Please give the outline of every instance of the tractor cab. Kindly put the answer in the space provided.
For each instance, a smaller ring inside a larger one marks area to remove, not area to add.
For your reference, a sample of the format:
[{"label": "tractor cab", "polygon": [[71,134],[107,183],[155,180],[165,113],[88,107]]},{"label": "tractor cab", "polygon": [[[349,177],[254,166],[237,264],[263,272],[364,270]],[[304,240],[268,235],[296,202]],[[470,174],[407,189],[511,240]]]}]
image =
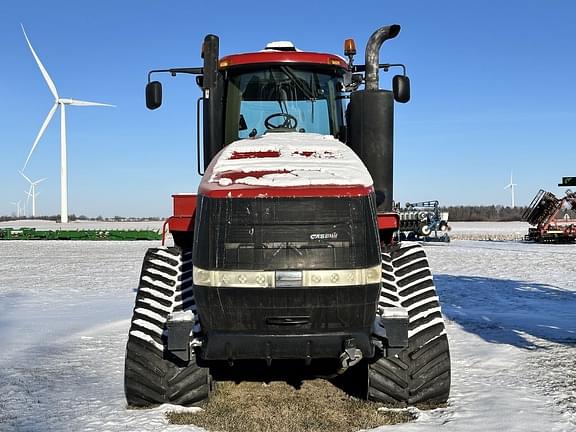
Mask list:
[{"label": "tractor cab", "polygon": [[265,50],[255,53],[232,55],[222,58],[219,63],[219,68],[224,72],[224,91],[225,145],[240,139],[258,137],[266,133],[287,132],[308,132],[334,136],[344,140],[344,120],[343,101],[345,99],[343,79],[349,67],[344,60],[333,55],[314,53],[304,53],[297,50],[291,42],[275,42],[267,45]]},{"label": "tractor cab", "polygon": [[[149,109],[156,109],[162,104],[162,89],[160,81],[151,81],[151,75],[158,72],[194,74],[203,94],[198,100],[197,131],[198,173],[203,174],[218,153],[226,146],[241,139],[256,138],[271,133],[289,132],[312,133],[333,137],[346,144],[360,157],[373,177],[379,206],[384,203],[382,210],[390,212],[392,201],[392,151],[393,101],[404,103],[410,99],[410,87],[404,64],[379,64],[378,49],[385,40],[396,36],[400,28],[392,26],[392,30],[375,35],[366,49],[366,65],[354,65],[355,45],[352,39],[345,40],[344,53],[348,59],[332,54],[300,51],[290,42],[271,42],[261,51],[219,57],[219,38],[213,34],[205,37],[202,49],[203,67],[191,68],[176,68],[150,71],[146,91],[146,104]],[[393,76],[393,90],[380,90],[378,84],[379,69],[387,71],[392,67],[402,67],[404,74]],[[365,90],[357,90],[361,84],[365,84]]]}]

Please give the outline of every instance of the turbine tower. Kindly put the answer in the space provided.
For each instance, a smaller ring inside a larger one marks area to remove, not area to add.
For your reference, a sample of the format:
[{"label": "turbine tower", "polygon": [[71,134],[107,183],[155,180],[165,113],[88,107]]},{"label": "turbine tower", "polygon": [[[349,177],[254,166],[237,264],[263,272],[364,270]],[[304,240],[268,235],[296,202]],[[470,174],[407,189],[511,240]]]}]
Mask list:
[{"label": "turbine tower", "polygon": [[511,190],[511,208],[515,208],[515,187],[518,185],[513,182],[513,175],[511,171],[510,179],[510,183],[503,189],[507,189],[510,188]]},{"label": "turbine tower", "polygon": [[24,171],[39,141],[58,107],[60,107],[61,120],[60,131],[60,157],[61,165],[60,174],[61,180],[60,184],[61,194],[61,208],[60,212],[61,218],[61,223],[68,223],[68,191],[67,168],[66,122],[65,105],[82,106],[109,106],[113,107],[115,105],[64,98],[61,98],[58,93],[56,87],[32,46],[24,29],[23,25],[21,25],[25,38],[35,60],[49,88],[55,99],[54,104],[48,113],[34,142],[22,169]]},{"label": "turbine tower", "polygon": [[20,170],[20,174],[30,183],[30,188],[28,192],[25,191],[28,197],[27,200],[31,198],[32,198],[32,217],[36,217],[36,205],[35,200],[37,195],[36,190],[36,185],[47,179],[45,178],[39,179],[34,182],[21,171]]},{"label": "turbine tower", "polygon": [[15,205],[17,210],[17,218],[20,218],[21,214],[21,205],[20,207],[21,202],[20,200],[16,202],[11,202],[11,204]]}]

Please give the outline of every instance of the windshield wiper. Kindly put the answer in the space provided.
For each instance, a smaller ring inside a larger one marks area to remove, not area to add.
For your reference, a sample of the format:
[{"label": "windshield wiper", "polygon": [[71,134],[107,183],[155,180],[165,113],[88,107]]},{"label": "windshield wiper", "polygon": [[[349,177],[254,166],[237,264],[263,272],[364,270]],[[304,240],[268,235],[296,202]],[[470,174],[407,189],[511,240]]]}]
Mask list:
[{"label": "windshield wiper", "polygon": [[313,102],[317,99],[314,93],[307,83],[303,82],[295,76],[293,72],[289,68],[285,66],[281,66],[280,68],[290,79],[295,85],[309,100]]},{"label": "windshield wiper", "polygon": [[314,123],[314,117],[315,112],[314,107],[317,99],[315,94],[310,86],[306,82],[301,80],[295,76],[291,69],[285,66],[281,66],[280,68],[288,77],[294,84],[308,99],[312,103],[311,118],[312,123]]}]

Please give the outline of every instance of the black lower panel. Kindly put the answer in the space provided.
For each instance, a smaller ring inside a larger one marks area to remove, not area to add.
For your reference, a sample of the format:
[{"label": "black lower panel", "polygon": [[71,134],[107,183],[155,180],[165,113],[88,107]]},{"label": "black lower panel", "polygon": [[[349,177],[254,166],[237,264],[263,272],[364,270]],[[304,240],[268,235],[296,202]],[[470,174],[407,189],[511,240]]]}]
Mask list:
[{"label": "black lower panel", "polygon": [[380,288],[379,284],[354,286],[277,288],[222,288],[195,286],[195,298],[203,334],[205,338],[202,357],[206,359],[277,358],[336,358],[342,353],[344,342],[349,338],[367,356],[372,354],[369,338],[375,317]]},{"label": "black lower panel", "polygon": [[216,330],[255,334],[285,334],[338,331],[348,331],[352,329],[369,329],[373,324],[380,292],[380,284],[371,285],[315,287],[273,288],[219,288],[194,285],[195,298],[202,328],[204,332]]}]

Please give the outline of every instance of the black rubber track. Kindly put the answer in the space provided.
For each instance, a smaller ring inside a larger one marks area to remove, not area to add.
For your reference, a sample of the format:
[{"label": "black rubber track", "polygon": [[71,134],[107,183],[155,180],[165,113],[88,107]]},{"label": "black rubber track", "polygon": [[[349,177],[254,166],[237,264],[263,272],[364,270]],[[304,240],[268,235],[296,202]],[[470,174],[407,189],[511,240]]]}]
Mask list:
[{"label": "black rubber track", "polygon": [[392,358],[377,357],[368,364],[368,398],[372,400],[400,406],[404,405],[425,404],[435,405],[445,403],[449,397],[450,385],[450,358],[448,342],[437,296],[425,252],[420,244],[411,242],[402,242],[382,252],[382,293],[378,307],[394,307],[401,306],[408,309],[410,334],[408,347]]},{"label": "black rubber track", "polygon": [[196,364],[194,357],[187,363],[182,362],[165,351],[166,339],[164,332],[168,315],[173,311],[189,309],[196,313],[193,295],[191,251],[178,248],[155,248],[147,250],[144,260],[126,349],[125,368],[125,394],[129,406],[146,407],[164,403],[170,403],[187,406],[196,406],[209,398],[212,388],[211,378],[208,369],[200,367]]}]

